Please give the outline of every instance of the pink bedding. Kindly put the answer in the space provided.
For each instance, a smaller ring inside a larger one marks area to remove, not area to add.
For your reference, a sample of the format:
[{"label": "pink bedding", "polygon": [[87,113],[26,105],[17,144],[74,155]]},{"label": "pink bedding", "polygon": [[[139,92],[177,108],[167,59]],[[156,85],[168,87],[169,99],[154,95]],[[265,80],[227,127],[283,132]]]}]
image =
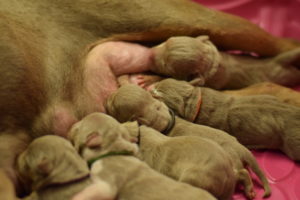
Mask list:
[{"label": "pink bedding", "polygon": [[[221,0],[195,0],[195,1],[207,6],[244,17],[275,35],[300,39],[300,0]],[[253,153],[257,159],[260,165],[265,172],[272,188],[272,195],[265,200],[300,200],[300,164],[292,161],[280,152],[272,151],[253,151]],[[255,190],[257,193],[255,200],[262,200],[263,191],[259,184],[255,184]],[[246,199],[241,191],[237,191],[233,199],[236,200],[244,200]],[[300,86],[294,88],[300,92]]]}]

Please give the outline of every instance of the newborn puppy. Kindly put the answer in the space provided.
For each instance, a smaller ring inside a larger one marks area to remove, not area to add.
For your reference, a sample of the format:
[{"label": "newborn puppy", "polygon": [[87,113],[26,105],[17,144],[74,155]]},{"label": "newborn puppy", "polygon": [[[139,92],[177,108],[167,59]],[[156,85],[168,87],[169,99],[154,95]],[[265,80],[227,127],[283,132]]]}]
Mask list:
[{"label": "newborn puppy", "polygon": [[[280,85],[291,86],[295,86],[300,83],[300,69],[295,65],[300,58],[300,48],[285,52],[275,57],[263,59],[259,57],[235,55],[229,53],[218,51],[214,44],[210,42],[208,36],[200,36],[195,38],[186,36],[173,37],[143,53],[132,57],[145,57],[139,60],[148,60],[143,62],[147,64],[149,70],[158,74],[184,80],[189,80],[200,77],[202,85],[217,89],[238,89],[258,83],[267,81],[276,83]],[[153,54],[153,59],[148,58]],[[118,59],[112,57],[114,61]],[[119,53],[114,56],[117,57]],[[121,51],[122,49],[117,50]]]},{"label": "newborn puppy", "polygon": [[37,199],[42,200],[67,200],[90,184],[89,171],[87,164],[78,154],[70,142],[63,138],[58,136],[52,136],[44,136],[34,140],[22,154],[18,157],[17,166],[21,178],[26,184],[31,186],[32,190],[36,192],[27,199],[33,200]]},{"label": "newborn puppy", "polygon": [[155,84],[152,92],[154,96],[159,98],[164,102],[181,117],[195,123],[206,125],[223,130],[234,136],[243,144],[252,149],[280,149],[292,159],[298,161],[300,160],[300,108],[283,103],[278,100],[274,97],[266,95],[242,96],[232,96],[212,89],[195,87],[184,81],[179,81],[172,79],[166,79]]},{"label": "newborn puppy", "polygon": [[174,78],[187,80],[196,77],[201,78],[204,84],[205,80],[212,78],[218,70],[220,63],[221,57],[217,49],[210,40],[208,36],[200,36],[195,38],[191,37],[184,36],[170,37],[166,42],[152,48],[154,53],[154,65],[151,66],[151,71],[163,75],[170,76]]},{"label": "newborn puppy", "polygon": [[[280,101],[292,105],[296,106],[300,106],[300,92],[290,88],[273,83],[269,82],[262,82],[250,86],[245,88],[234,90],[223,90],[222,92],[227,94],[240,96],[259,95],[270,95],[276,97]],[[160,76],[149,73],[135,73],[137,74],[123,75],[118,77],[119,85],[123,85],[131,83],[138,85],[143,88],[147,90],[153,89],[153,84],[167,78],[167,77]],[[201,83],[203,82],[201,79]]]},{"label": "newborn puppy", "polygon": [[[236,178],[232,161],[228,154],[217,144],[213,141],[198,137],[190,136],[184,136],[171,138],[166,136],[155,130],[146,126],[137,127],[139,126],[135,121],[136,126],[135,131],[130,131],[139,138],[140,153],[139,157],[156,170],[176,180],[187,183],[199,188],[205,189],[216,197],[221,200],[230,199],[234,191],[236,183]],[[252,192],[251,197],[256,196]]]},{"label": "newborn puppy", "polygon": [[201,125],[194,124],[178,117],[171,116],[169,111],[165,104],[152,97],[149,93],[137,86],[133,85],[127,85],[121,87],[116,93],[109,97],[106,106],[107,111],[117,119],[121,121],[132,120],[137,120],[140,124],[144,124],[153,128],[169,136],[199,136],[203,138],[209,139],[219,144],[229,155],[233,162],[236,179],[244,185],[246,195],[250,198],[254,198],[253,185],[252,181],[246,167],[249,167],[254,172],[255,172],[262,182],[265,190],[265,197],[270,195],[270,188],[267,180],[264,174],[258,165],[254,157],[249,150],[239,143],[236,139],[225,132],[220,130]]},{"label": "newborn puppy", "polygon": [[[195,200],[204,199],[211,200],[216,199],[203,189],[196,188],[184,183],[177,182],[153,170],[145,163],[132,156],[137,154],[138,149],[136,144],[131,142],[133,138],[129,133],[126,128],[111,117],[102,113],[94,113],[87,116],[73,126],[68,135],[81,155],[88,161],[91,166],[91,173],[93,184],[80,193],[75,196],[73,200],[93,199],[102,200],[124,199],[137,200],[143,199],[152,200],[186,200],[184,199]],[[102,189],[105,193],[99,193]]]},{"label": "newborn puppy", "polygon": [[[181,79],[189,79],[195,77],[202,78],[204,80],[212,77],[217,72],[220,58],[217,48],[209,41],[208,36],[200,36],[196,38],[181,36],[172,37],[160,44],[151,48],[132,42],[117,41],[113,38],[110,38],[98,41],[94,43],[89,47],[90,51],[86,56],[86,67],[93,69],[101,63],[102,68],[106,67],[111,69],[111,73],[107,70],[107,76],[111,76],[112,71],[115,76],[120,76],[127,77],[128,81],[132,81],[130,77],[124,76],[124,74],[135,73],[140,72],[142,68],[145,71],[149,71],[164,75]],[[87,80],[87,85],[96,87],[98,79],[92,79]],[[119,82],[126,81],[123,77]],[[115,85],[107,84],[111,87],[116,87]],[[104,95],[105,91],[101,93]],[[98,60],[96,62],[92,60]]]}]

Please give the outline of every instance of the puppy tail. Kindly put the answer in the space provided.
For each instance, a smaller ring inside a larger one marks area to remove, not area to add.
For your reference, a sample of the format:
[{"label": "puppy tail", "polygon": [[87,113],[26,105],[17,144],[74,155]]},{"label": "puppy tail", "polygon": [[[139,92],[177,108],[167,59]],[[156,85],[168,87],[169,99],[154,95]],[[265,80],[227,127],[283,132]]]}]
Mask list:
[{"label": "puppy tail", "polygon": [[253,171],[260,180],[261,181],[265,192],[264,193],[263,197],[265,198],[270,196],[271,194],[271,189],[268,181],[264,173],[259,166],[256,160],[250,151],[247,151],[246,159],[244,159],[245,164]]}]

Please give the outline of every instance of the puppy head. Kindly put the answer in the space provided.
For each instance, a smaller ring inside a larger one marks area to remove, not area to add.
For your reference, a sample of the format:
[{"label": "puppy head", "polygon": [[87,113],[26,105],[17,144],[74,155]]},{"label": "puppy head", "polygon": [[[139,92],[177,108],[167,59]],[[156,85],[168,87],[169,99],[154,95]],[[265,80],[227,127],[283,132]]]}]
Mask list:
[{"label": "puppy head", "polygon": [[[191,121],[194,120],[189,118],[195,118],[195,114],[198,110],[197,105],[201,98],[200,88],[196,88],[188,82],[184,81],[181,81],[169,78],[170,79],[165,79],[159,82],[155,83],[153,88],[150,92],[152,95],[154,97],[161,100],[179,116]],[[197,84],[196,80],[191,81],[195,84]]]},{"label": "puppy head", "polygon": [[205,80],[213,76],[217,72],[220,61],[221,58],[217,49],[210,41],[208,36],[200,36],[195,38],[186,36],[177,36],[170,38],[164,43],[154,48],[155,56],[155,61],[160,68],[166,68],[172,72],[169,72],[174,78],[188,80],[197,77],[201,77]]},{"label": "puppy head", "polygon": [[68,135],[69,135],[70,139],[79,153],[85,160],[89,160],[102,155],[106,154],[110,152],[120,152],[124,151],[131,152],[134,156],[138,151],[138,146],[133,142],[128,130],[124,127],[117,121],[113,118],[105,114],[101,113],[92,113],[84,118],[80,121],[73,125]]},{"label": "puppy head", "polygon": [[17,168],[20,175],[24,182],[30,183],[33,190],[37,190],[41,189],[50,185],[66,183],[83,177],[89,174],[89,170],[86,163],[78,154],[70,142],[65,139],[61,137],[52,135],[48,135],[35,139],[28,147],[24,152],[19,155],[17,163]]},{"label": "puppy head", "polygon": [[139,87],[133,84],[128,84],[121,87],[112,95],[108,99],[106,105],[106,109],[110,115],[114,116],[118,120],[121,122],[132,121],[136,121],[140,124],[146,125],[160,131],[164,130],[168,125],[171,118],[168,107],[162,102],[158,100],[153,98],[150,93]]}]

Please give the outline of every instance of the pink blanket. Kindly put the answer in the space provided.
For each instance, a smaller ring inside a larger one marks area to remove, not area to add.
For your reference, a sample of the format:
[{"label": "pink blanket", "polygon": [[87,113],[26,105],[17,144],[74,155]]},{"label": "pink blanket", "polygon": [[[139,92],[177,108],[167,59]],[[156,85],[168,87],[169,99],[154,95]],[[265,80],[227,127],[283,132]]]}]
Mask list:
[{"label": "pink blanket", "polygon": [[[277,36],[291,37],[300,40],[300,0],[225,0],[227,1],[219,0],[193,0],[195,1],[212,8],[235,14],[248,19],[268,31]],[[300,164],[291,160],[281,153],[276,151],[253,151],[254,154],[263,170],[264,170],[270,183],[272,190],[272,195],[265,200],[300,200]],[[255,184],[255,190],[257,193],[255,200],[262,200],[263,191],[259,184]],[[246,199],[239,189],[234,196],[233,200],[244,200]],[[300,86],[294,88],[300,92]]]}]

